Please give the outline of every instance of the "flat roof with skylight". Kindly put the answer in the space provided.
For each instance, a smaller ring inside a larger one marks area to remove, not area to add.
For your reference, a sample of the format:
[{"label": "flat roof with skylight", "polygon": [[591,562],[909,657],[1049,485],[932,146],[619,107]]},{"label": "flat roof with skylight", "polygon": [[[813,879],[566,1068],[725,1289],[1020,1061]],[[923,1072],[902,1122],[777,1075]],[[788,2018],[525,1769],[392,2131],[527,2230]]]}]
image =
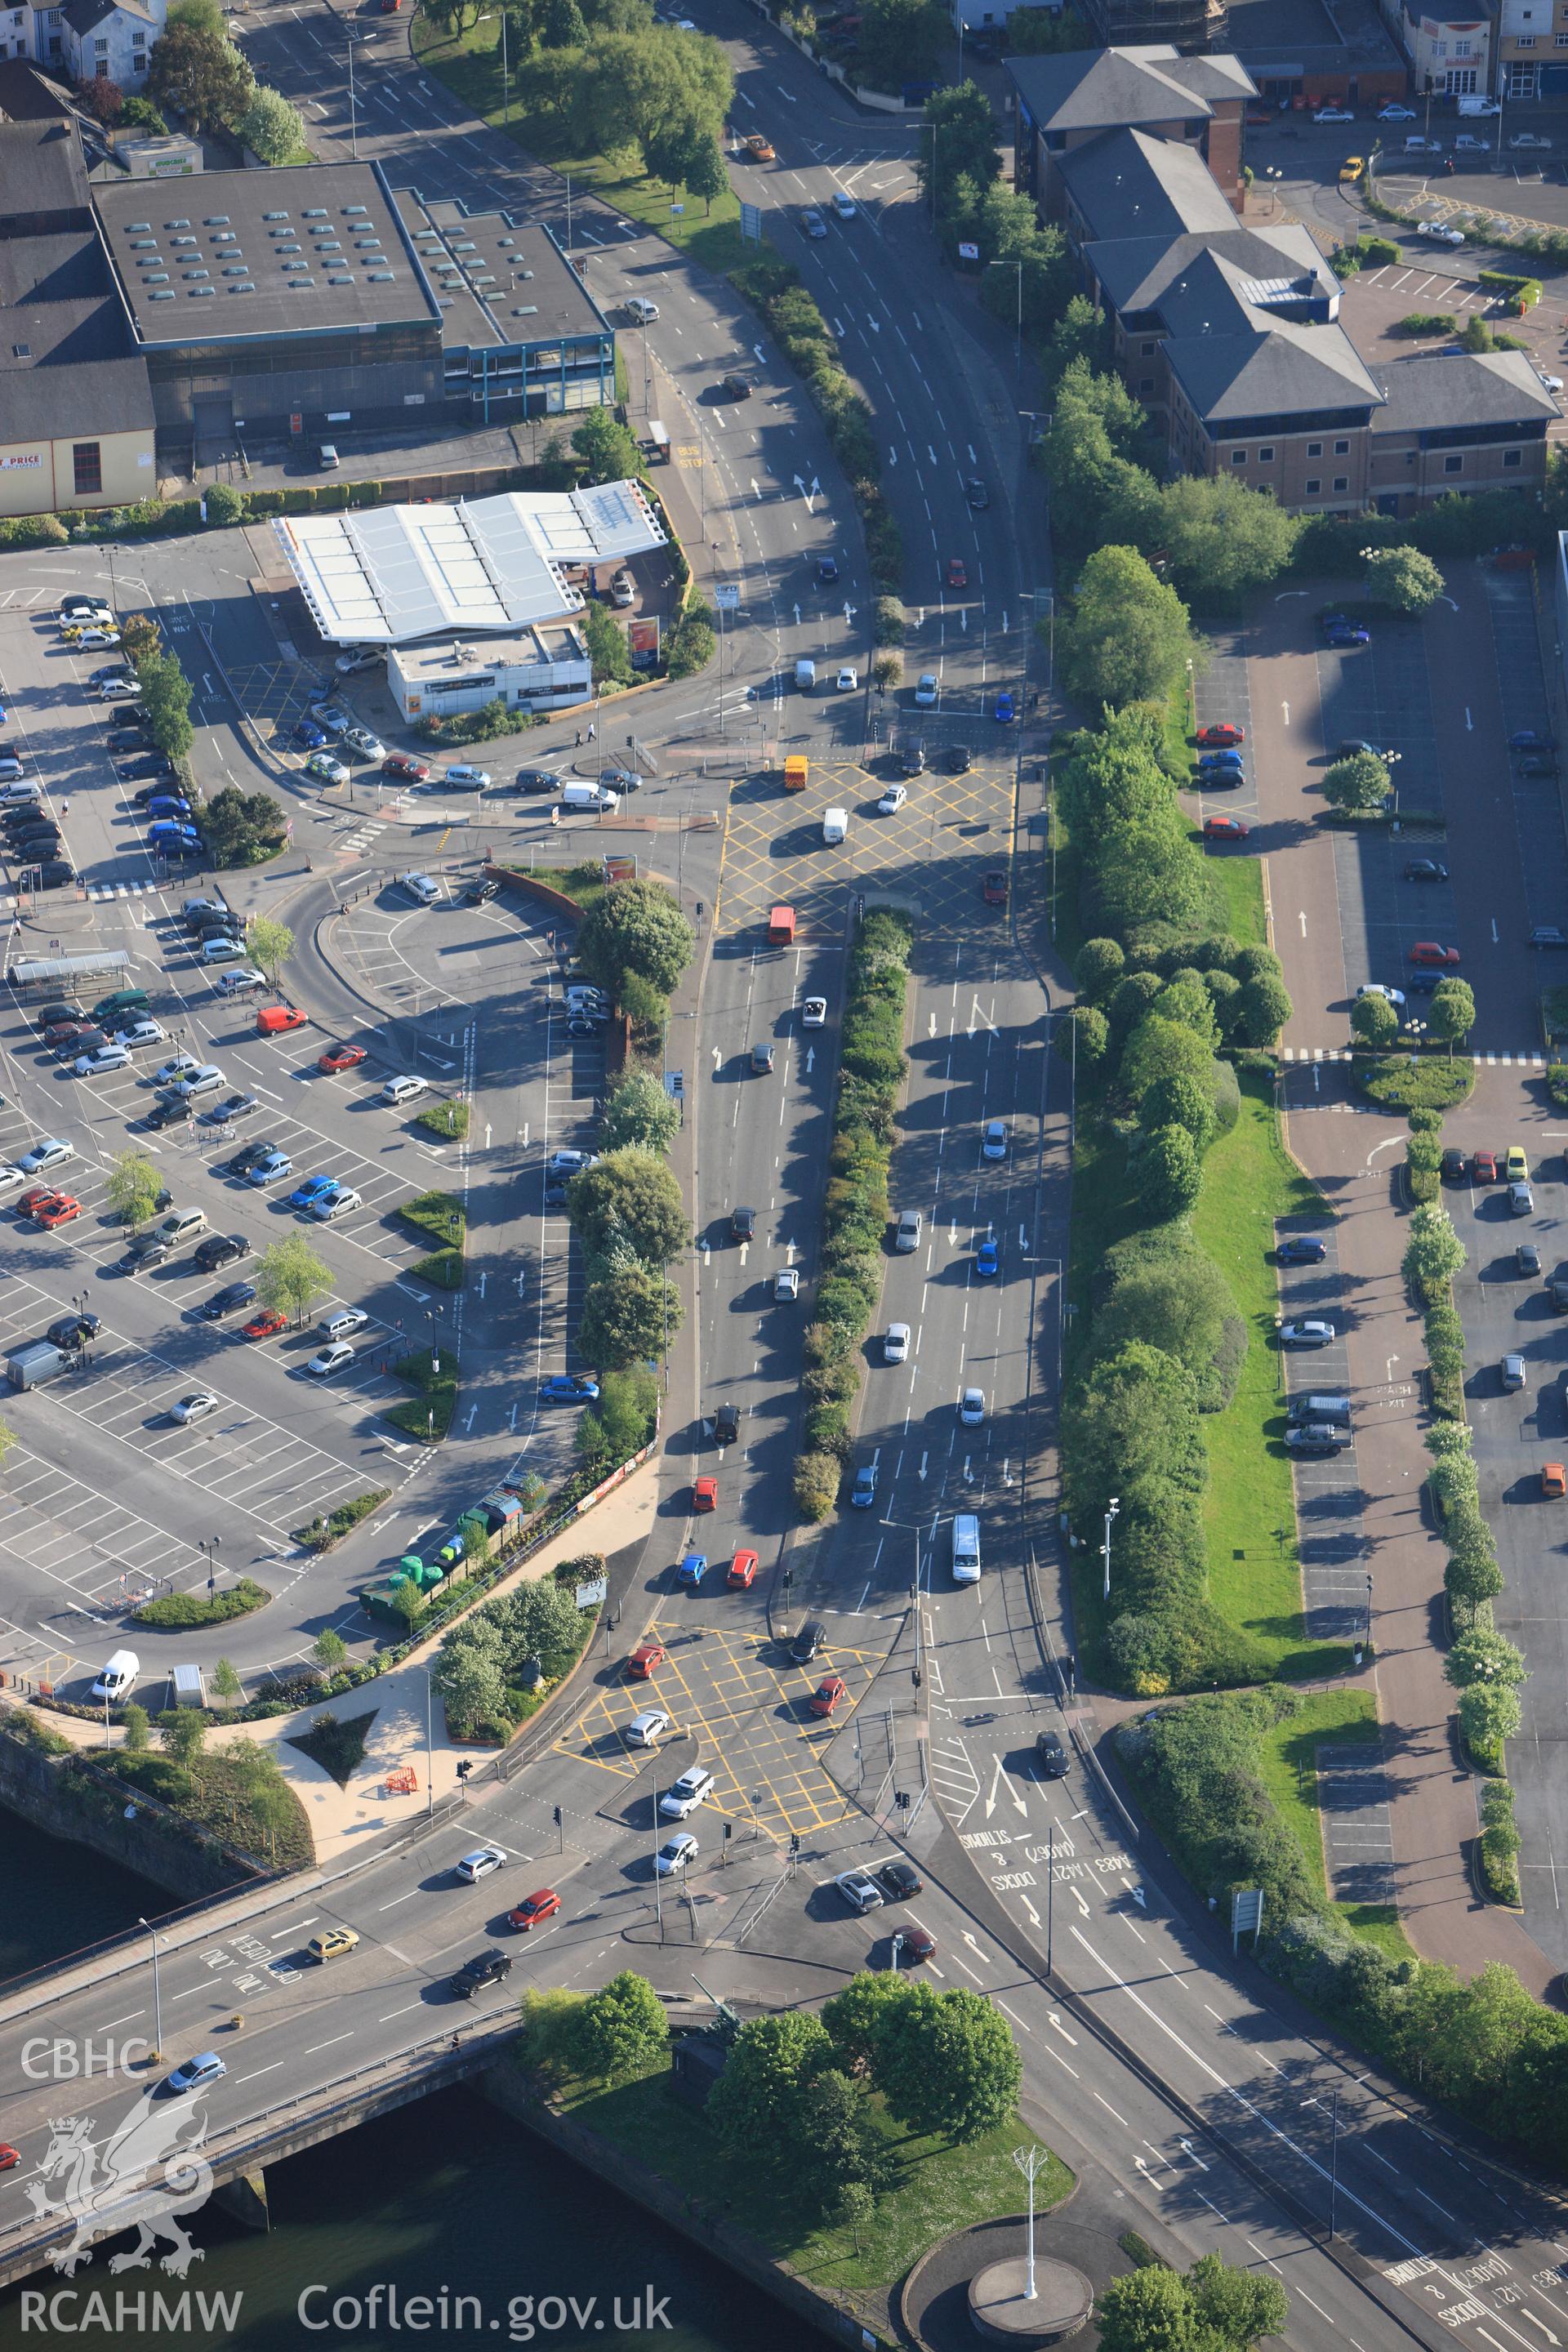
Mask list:
[{"label": "flat roof with skylight", "polygon": [[378,165],[366,162],[205,174],[196,179],[94,184],[91,197],[102,241],[141,347],[427,323],[441,317],[436,298]]}]

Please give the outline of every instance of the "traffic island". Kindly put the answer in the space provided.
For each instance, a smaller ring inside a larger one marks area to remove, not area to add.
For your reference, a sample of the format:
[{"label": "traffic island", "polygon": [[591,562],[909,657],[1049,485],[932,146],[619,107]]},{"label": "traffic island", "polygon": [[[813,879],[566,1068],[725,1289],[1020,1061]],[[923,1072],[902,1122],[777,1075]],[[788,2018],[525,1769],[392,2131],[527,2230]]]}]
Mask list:
[{"label": "traffic island", "polygon": [[974,2331],[986,2341],[1022,2347],[1055,2345],[1079,2334],[1093,2312],[1093,2285],[1074,2265],[1051,2258],[1018,2254],[994,2261],[970,2280],[968,2293],[969,2314]]},{"label": "traffic island", "polygon": [[927,2352],[973,2352],[978,2344],[1037,2347],[1066,2342],[1094,2343],[1091,2326],[1095,2305],[1113,2279],[1149,2261],[1181,2260],[1173,2241],[1163,2252],[1126,2233],[1127,2211],[1092,2162],[1084,2168],[1075,2193],[1047,2211],[1037,2205],[1034,2223],[1036,2297],[1026,2298],[1028,2219],[1023,2211],[978,2222],[942,2240],[910,2272],[901,2289],[899,2312],[906,2339]]}]

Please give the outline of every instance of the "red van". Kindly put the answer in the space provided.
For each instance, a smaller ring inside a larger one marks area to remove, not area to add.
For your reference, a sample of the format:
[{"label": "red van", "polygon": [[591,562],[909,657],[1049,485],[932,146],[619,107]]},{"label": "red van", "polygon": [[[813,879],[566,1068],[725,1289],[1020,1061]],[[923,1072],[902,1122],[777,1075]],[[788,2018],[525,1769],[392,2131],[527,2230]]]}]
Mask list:
[{"label": "red van", "polygon": [[304,1012],[293,1007],[279,1005],[261,1009],[256,1015],[256,1033],[262,1036],[273,1036],[287,1034],[307,1025],[310,1016]]}]

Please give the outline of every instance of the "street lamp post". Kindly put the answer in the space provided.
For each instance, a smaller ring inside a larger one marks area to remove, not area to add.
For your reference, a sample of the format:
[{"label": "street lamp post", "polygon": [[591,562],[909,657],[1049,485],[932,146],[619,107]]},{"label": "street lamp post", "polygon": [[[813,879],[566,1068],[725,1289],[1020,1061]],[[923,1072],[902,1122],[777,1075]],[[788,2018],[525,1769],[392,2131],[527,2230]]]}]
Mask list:
[{"label": "street lamp post", "polygon": [[1119,1498],[1111,1497],[1104,1513],[1102,1551],[1103,1577],[1103,1598],[1108,1602],[1110,1595],[1111,1527],[1121,1508]]},{"label": "street lamp post", "polygon": [[155,2022],[155,2045],[153,2054],[154,2060],[161,2057],[162,2048],[160,1954],[157,1928],[142,1916],[137,1923],[150,1933],[153,1944],[153,1975]]},{"label": "street lamp post", "polygon": [[347,46],[351,110],[351,141],[353,158],[358,161],[357,134],[357,104],[354,77],[354,38],[351,32]]},{"label": "street lamp post", "polygon": [[1037,2299],[1035,2263],[1035,2184],[1037,2174],[1047,2158],[1047,2152],[1036,2143],[1026,2148],[1017,2148],[1011,2151],[1013,2161],[1028,2184],[1028,2219],[1027,2222],[1026,2300]]}]

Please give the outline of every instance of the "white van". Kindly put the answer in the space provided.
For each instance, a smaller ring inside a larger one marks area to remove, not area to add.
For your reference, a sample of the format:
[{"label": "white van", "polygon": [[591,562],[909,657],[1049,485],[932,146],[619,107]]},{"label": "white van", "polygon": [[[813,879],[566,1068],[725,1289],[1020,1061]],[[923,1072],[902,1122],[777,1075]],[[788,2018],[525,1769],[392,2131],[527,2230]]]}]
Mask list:
[{"label": "white van", "polygon": [[808,693],[814,690],[816,683],[816,666],[813,660],[802,658],[796,661],[795,668],[795,684],[798,690]]},{"label": "white van", "polygon": [[197,1663],[174,1665],[171,1677],[174,1703],[176,1707],[185,1706],[203,1707],[207,1704],[202,1667]]},{"label": "white van", "polygon": [[1457,102],[1457,113],[1462,118],[1497,117],[1502,110],[1500,101],[1482,95],[1459,96]]},{"label": "white van", "polygon": [[619,807],[619,796],[615,792],[593,782],[575,782],[563,784],[561,795],[561,805],[567,810],[589,810],[613,812]]},{"label": "white van", "polygon": [[121,1704],[128,1699],[140,1673],[140,1662],[137,1654],[129,1650],[120,1650],[113,1654],[91,1688],[91,1698],[100,1703]]},{"label": "white van", "polygon": [[635,324],[645,326],[658,321],[660,314],[658,305],[646,297],[633,296],[626,300],[625,307],[627,317]]},{"label": "white van", "polygon": [[955,1583],[967,1584],[979,1582],[981,1575],[981,1562],[978,1519],[973,1515],[956,1515],[952,1528],[952,1571]]},{"label": "white van", "polygon": [[825,812],[822,823],[823,842],[826,845],[834,845],[843,843],[847,835],[848,822],[848,812],[843,808],[830,808]]}]

